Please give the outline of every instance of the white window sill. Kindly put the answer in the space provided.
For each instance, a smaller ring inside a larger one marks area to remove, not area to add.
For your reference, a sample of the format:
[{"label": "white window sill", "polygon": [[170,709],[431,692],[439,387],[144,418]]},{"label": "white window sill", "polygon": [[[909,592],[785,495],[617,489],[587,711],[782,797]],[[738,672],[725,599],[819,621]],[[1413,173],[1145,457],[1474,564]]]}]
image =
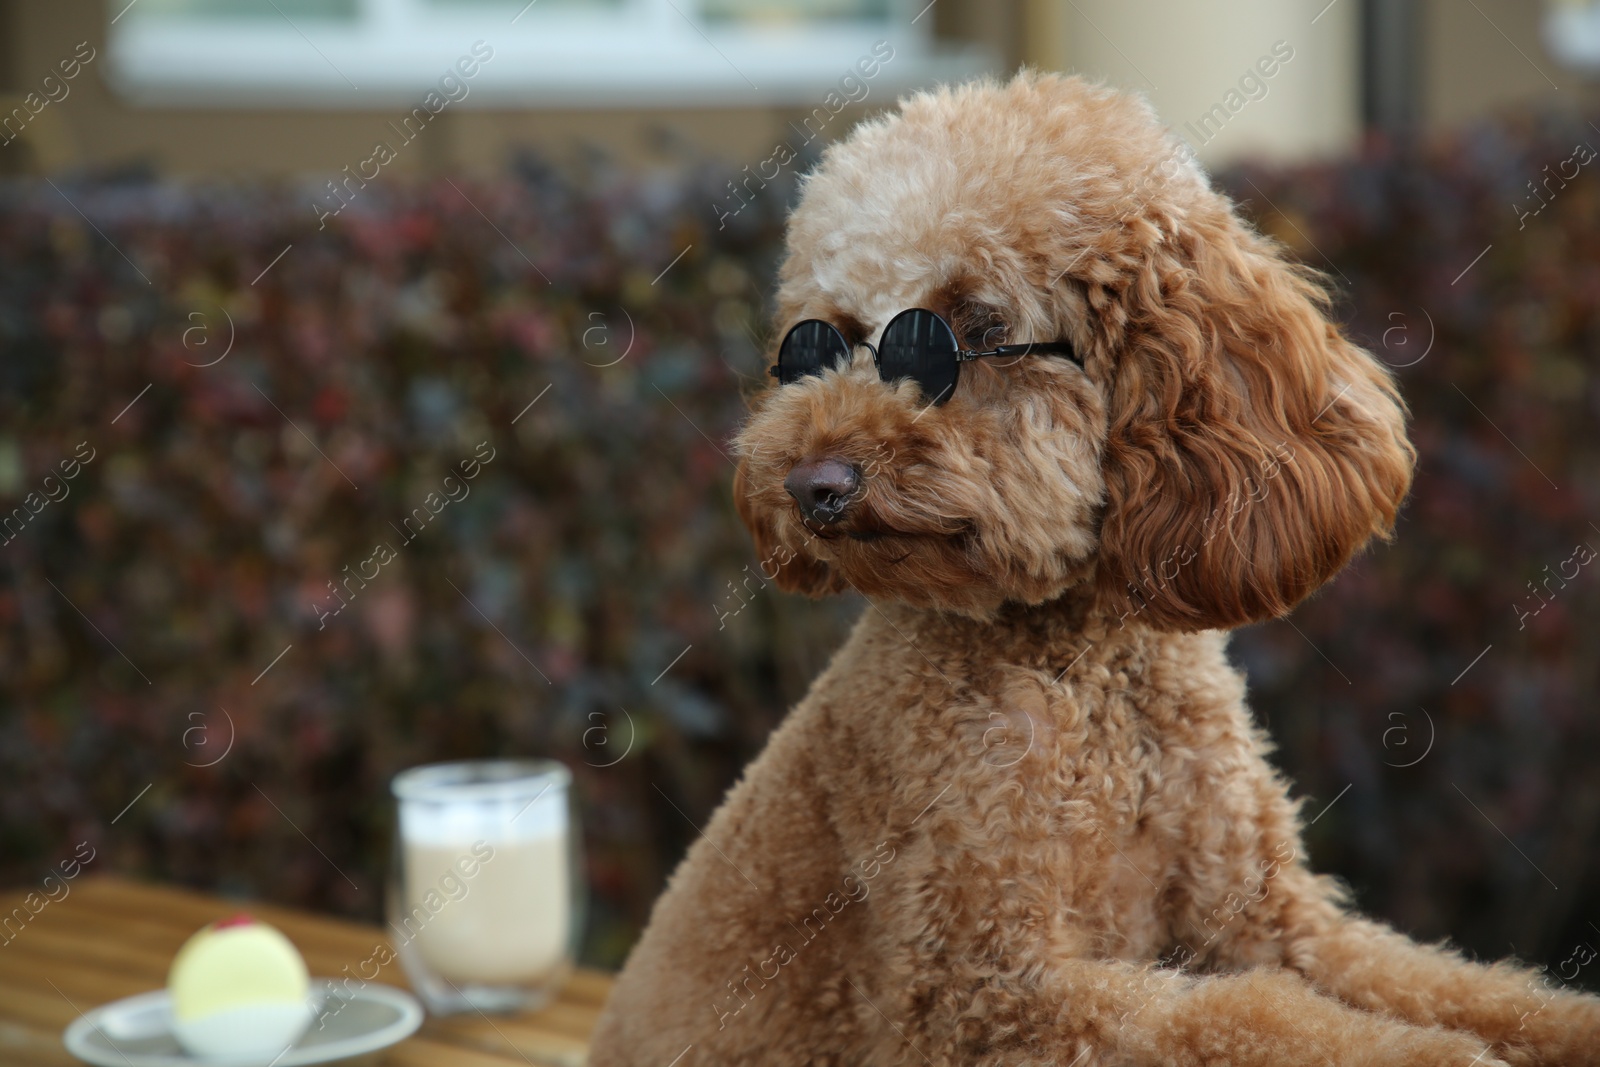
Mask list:
[{"label": "white window sill", "polygon": [[[191,108],[288,107],[335,110],[359,110],[415,106],[477,41],[486,42],[494,54],[466,83],[466,94],[450,108],[609,107],[821,107],[828,92],[840,93],[881,103],[908,88],[967,77],[991,68],[993,58],[977,48],[931,51],[925,36],[874,24],[778,31],[702,27],[704,36],[684,20],[630,20],[625,26],[574,17],[540,23],[536,33],[484,32],[482,25],[453,20],[405,32],[304,26],[305,37],[288,25],[237,27],[136,24],[121,28],[108,42],[107,78],[123,97],[136,105]],[[895,52],[870,78],[862,77],[855,64],[885,40]]]}]

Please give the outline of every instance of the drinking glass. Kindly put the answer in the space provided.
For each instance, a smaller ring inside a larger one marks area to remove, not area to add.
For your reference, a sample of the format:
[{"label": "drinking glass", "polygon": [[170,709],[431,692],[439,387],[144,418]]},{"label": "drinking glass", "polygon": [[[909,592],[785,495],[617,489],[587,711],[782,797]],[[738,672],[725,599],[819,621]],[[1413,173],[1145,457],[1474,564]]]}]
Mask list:
[{"label": "drinking glass", "polygon": [[434,1014],[532,1010],[551,1000],[572,972],[583,921],[581,841],[570,796],[571,772],[557,761],[507,759],[448,762],[415,767],[397,774],[390,785],[397,804],[396,835],[387,901],[389,932],[404,970],[416,992]]}]

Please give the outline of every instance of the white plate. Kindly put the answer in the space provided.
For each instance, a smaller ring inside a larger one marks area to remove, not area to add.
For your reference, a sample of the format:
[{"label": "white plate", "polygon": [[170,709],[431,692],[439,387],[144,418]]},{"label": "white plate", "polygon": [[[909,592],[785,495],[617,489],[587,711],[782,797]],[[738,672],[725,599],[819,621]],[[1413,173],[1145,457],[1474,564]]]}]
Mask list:
[{"label": "white plate", "polygon": [[[293,1067],[329,1063],[374,1052],[403,1040],[420,1026],[424,1012],[415,998],[400,989],[371,982],[354,991],[332,979],[315,979],[322,984],[322,1008],[316,1023],[286,1052],[272,1062],[272,1067]],[[165,989],[119,1000],[93,1009],[69,1025],[62,1036],[69,1053],[97,1067],[195,1067],[213,1062],[194,1058],[182,1049],[171,1031],[170,995]],[[268,1067],[265,1063],[258,1065],[230,1063],[229,1067]]]}]

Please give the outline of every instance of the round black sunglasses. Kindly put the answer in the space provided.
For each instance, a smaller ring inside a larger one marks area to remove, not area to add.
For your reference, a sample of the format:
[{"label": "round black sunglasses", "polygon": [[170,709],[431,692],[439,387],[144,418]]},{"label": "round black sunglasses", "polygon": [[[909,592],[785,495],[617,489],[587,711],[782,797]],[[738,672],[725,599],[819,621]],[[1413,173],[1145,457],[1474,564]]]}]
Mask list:
[{"label": "round black sunglasses", "polygon": [[[878,349],[868,344],[883,383],[911,378],[934,405],[942,405],[952,396],[958,380],[961,363],[985,357],[1042,354],[1064,355],[1081,364],[1070,342],[1062,341],[1001,345],[984,352],[962,348],[951,325],[940,315],[927,309],[915,308],[899,312],[885,327]],[[826,368],[844,366],[853,348],[835,325],[820,319],[806,319],[793,326],[782,340],[776,365],[768,371],[784,385],[812,375],[821,375]]]}]

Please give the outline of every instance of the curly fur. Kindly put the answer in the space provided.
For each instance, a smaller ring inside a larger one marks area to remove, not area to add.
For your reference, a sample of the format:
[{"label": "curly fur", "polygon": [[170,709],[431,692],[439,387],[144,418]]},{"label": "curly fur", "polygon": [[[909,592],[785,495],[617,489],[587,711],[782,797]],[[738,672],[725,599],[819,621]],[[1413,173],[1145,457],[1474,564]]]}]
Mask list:
[{"label": "curly fur", "polygon": [[[1600,1000],[1542,988],[1532,971],[1472,964],[1349,913],[1336,886],[1306,867],[1299,816],[1225,655],[1225,629],[1286,612],[1392,525],[1415,462],[1396,388],[1382,368],[1329,323],[1319,282],[1242,223],[1138,101],[1074,78],[1027,74],[918,95],[828,150],[793,213],[778,299],[777,330],[814,316],[870,342],[899,309],[930,306],[977,342],[1071,339],[1085,364],[1041,356],[970,363],[949,403],[929,408],[913,383],[882,384],[863,348],[850,366],[763,393],[740,437],[736,500],[769,573],[786,589],[817,595],[854,587],[870,601],[854,632],[719,809],[669,884],[618,982],[594,1042],[595,1065],[742,1064],[1600,1064]],[[782,486],[791,467],[822,456],[855,465],[864,481],[840,525],[808,525]]]}]

